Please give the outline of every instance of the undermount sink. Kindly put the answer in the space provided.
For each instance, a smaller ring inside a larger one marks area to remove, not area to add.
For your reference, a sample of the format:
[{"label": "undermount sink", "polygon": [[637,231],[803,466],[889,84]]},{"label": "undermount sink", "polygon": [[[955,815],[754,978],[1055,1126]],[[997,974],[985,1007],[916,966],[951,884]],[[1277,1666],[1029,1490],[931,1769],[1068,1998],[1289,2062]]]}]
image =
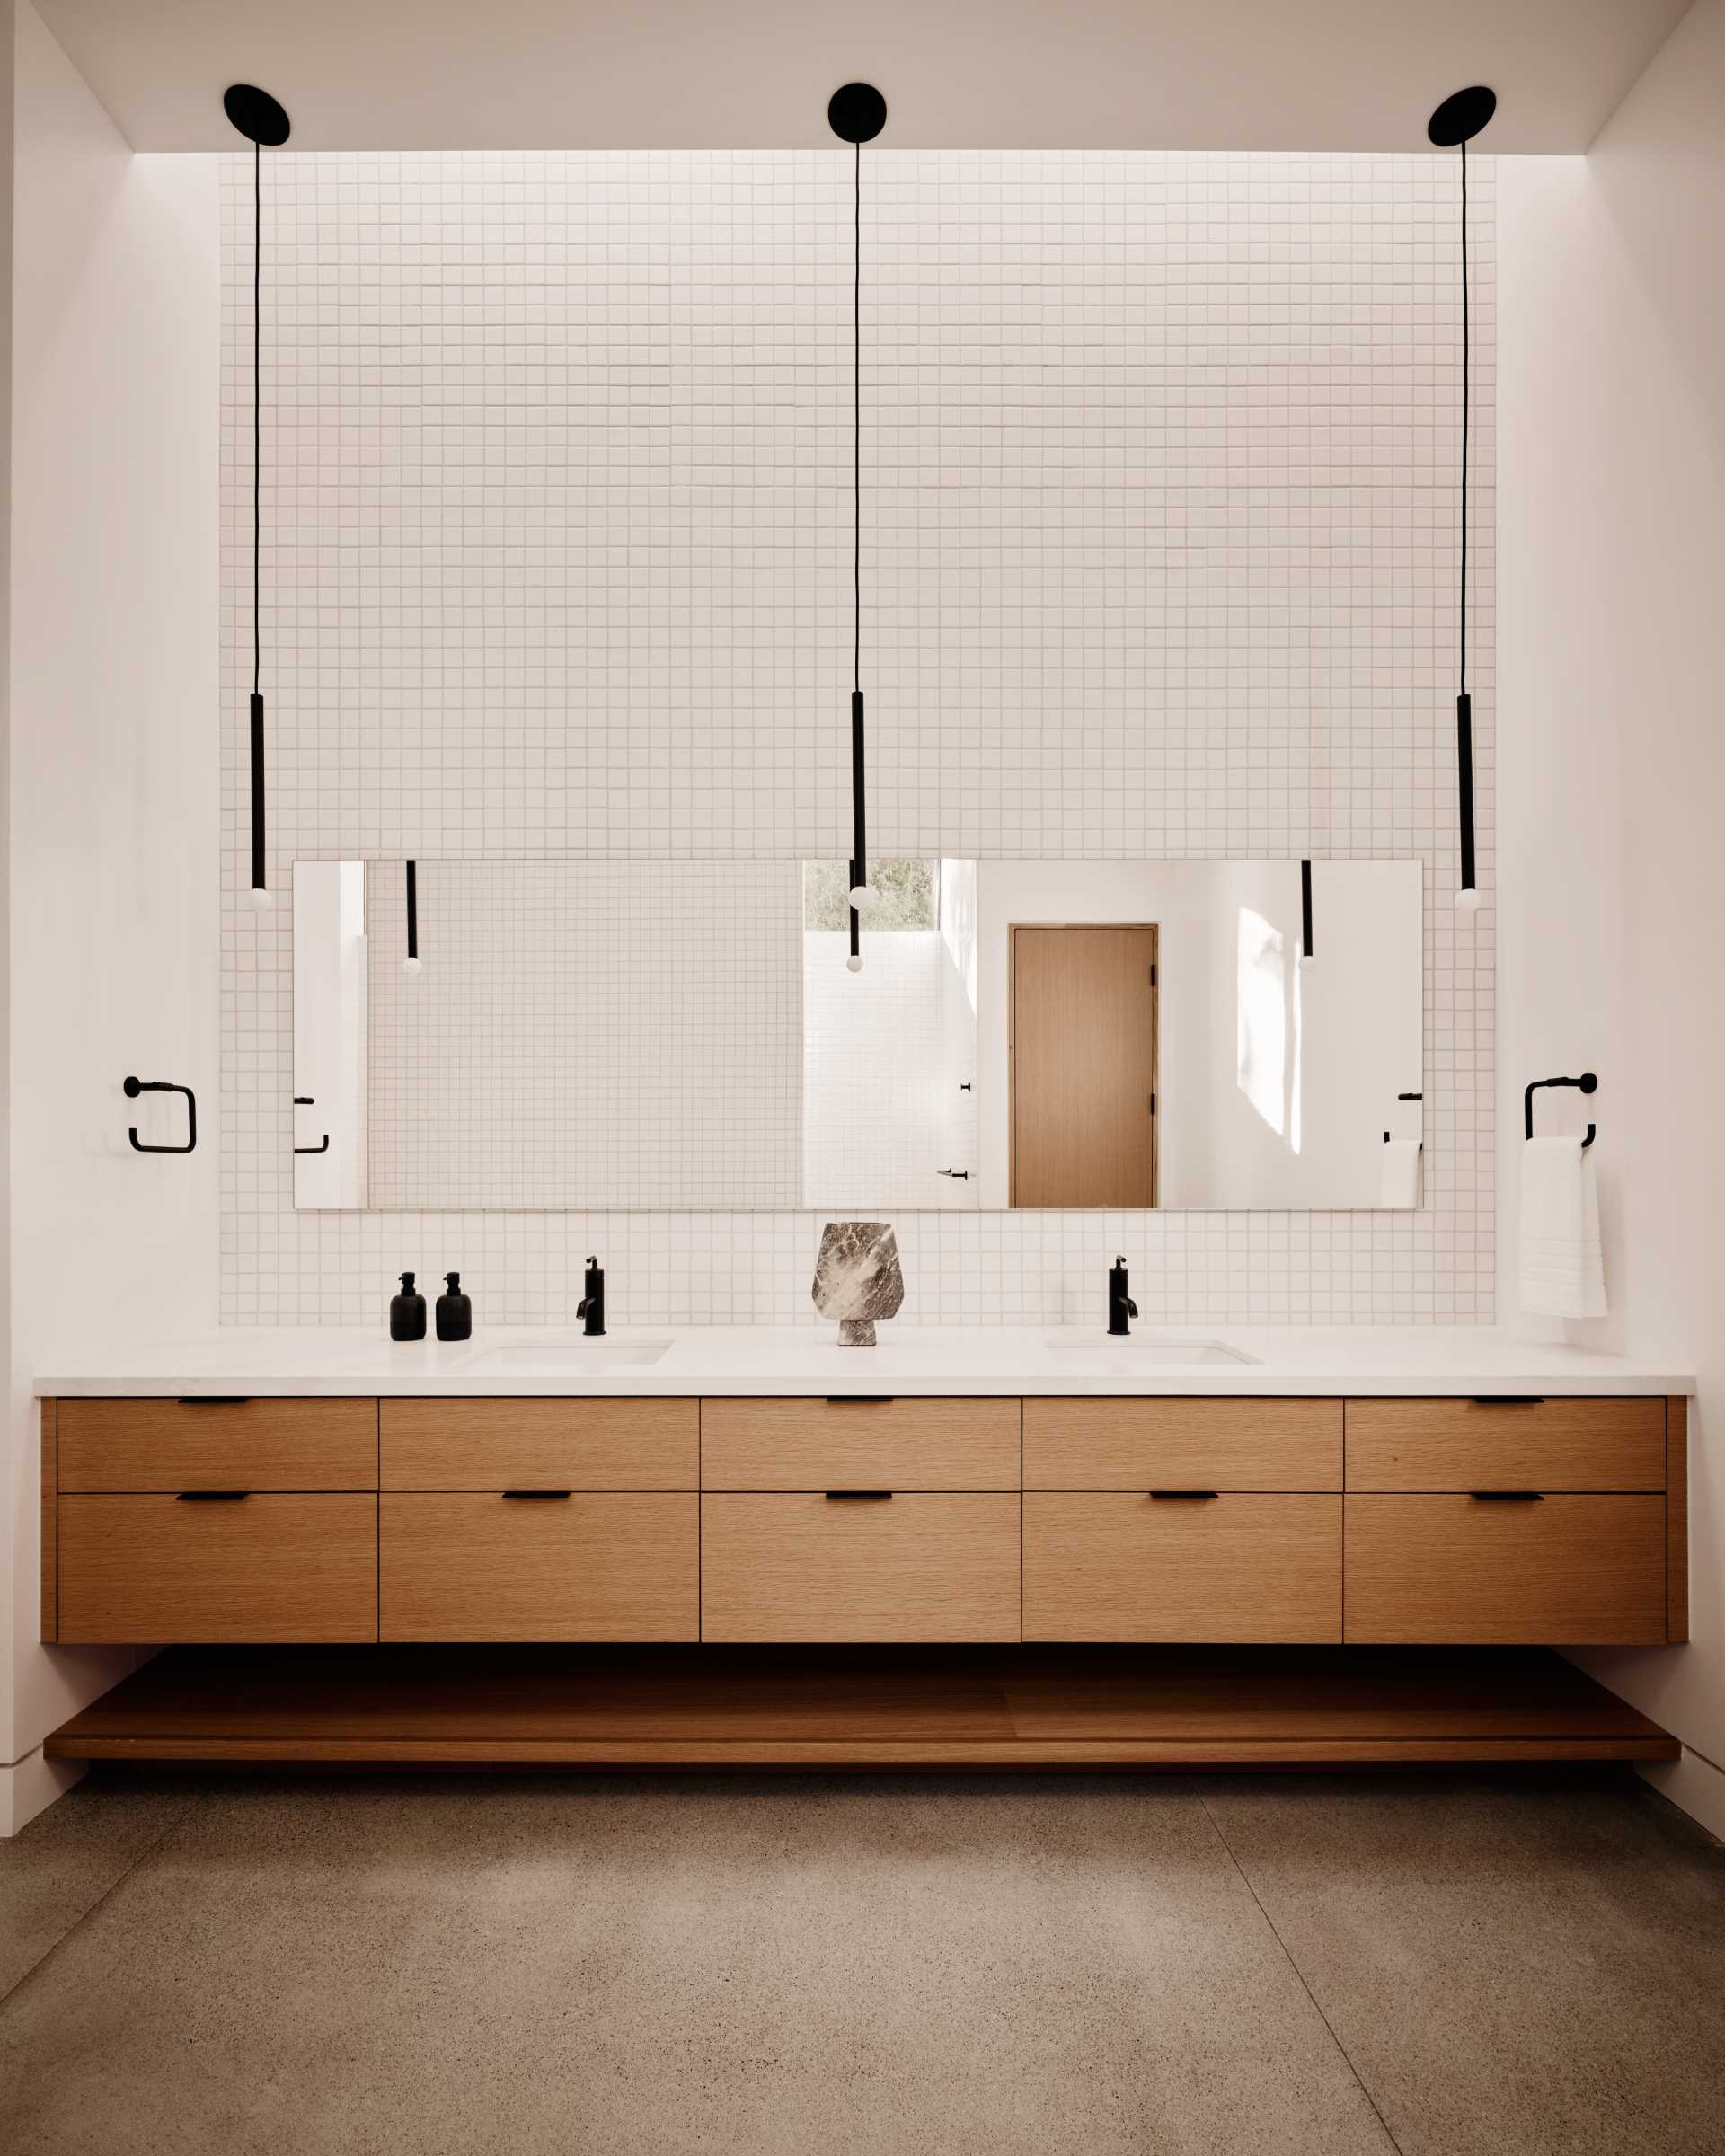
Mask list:
[{"label": "undermount sink", "polygon": [[571,1340],[509,1343],[492,1348],[475,1358],[476,1363],[524,1370],[653,1365],[659,1361],[672,1344],[669,1339],[615,1340],[579,1339]]},{"label": "undermount sink", "polygon": [[1129,1335],[1122,1337],[1075,1330],[1048,1334],[1045,1343],[1050,1349],[1083,1356],[1091,1365],[1101,1370],[1128,1372],[1149,1365],[1187,1367],[1211,1365],[1248,1365],[1258,1359],[1217,1339],[1181,1340]]}]

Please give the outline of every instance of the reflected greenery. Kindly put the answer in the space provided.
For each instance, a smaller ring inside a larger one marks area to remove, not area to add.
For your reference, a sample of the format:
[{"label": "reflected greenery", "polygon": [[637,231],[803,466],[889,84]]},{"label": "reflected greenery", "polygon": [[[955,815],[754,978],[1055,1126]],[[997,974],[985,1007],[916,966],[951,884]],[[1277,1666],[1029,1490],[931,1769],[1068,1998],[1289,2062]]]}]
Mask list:
[{"label": "reflected greenery", "polygon": [[[863,929],[870,933],[890,930],[934,929],[939,926],[939,865],[932,860],[901,858],[871,862],[869,875],[876,901],[861,915]],[[808,861],[803,867],[804,929],[847,931],[849,911],[849,863],[843,861]]]}]

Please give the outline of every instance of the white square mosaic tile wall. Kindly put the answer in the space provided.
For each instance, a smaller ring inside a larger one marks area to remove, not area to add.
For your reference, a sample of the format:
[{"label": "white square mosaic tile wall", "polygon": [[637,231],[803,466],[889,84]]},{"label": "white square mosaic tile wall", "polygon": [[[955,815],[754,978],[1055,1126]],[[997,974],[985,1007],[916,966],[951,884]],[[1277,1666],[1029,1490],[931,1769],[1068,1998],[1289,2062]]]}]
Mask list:
[{"label": "white square mosaic tile wall", "polygon": [[[871,836],[881,853],[997,856],[1420,856],[1426,862],[1426,1207],[1417,1215],[898,1215],[910,1321],[1049,1321],[1101,1315],[1107,1259],[1124,1250],[1149,1322],[1486,1321],[1492,1299],[1493,161],[1471,162],[1475,367],[1471,646],[1483,908],[1455,916],[1453,715],[1460,344],[1456,168],[1444,158],[871,152],[864,160],[865,682],[871,691]],[[243,910],[250,578],[251,161],[229,160],[225,178],[223,1315],[229,1322],[381,1322],[395,1271],[463,1269],[482,1321],[567,1321],[589,1249],[605,1257],[616,1322],[816,1322],[807,1297],[819,1222],[810,1214],[295,1213],[292,1207],[289,862],[296,855],[773,858],[842,854],[848,812],[850,341],[848,157],[822,153],[273,155],[267,160],[262,605],[275,912]]]}]

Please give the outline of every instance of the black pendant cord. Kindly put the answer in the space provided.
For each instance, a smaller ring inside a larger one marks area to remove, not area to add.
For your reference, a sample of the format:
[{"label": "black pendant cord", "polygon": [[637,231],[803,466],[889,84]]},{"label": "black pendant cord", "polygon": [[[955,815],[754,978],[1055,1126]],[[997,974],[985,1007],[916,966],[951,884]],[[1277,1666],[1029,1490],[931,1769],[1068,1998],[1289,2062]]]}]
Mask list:
[{"label": "black pendant cord", "polygon": [[253,695],[261,692],[261,144],[254,144],[253,406]]},{"label": "black pendant cord", "polygon": [[1474,84],[1452,93],[1433,111],[1427,128],[1428,139],[1436,148],[1460,150],[1462,376],[1459,505],[1460,509],[1456,721],[1459,860],[1460,873],[1455,903],[1464,911],[1476,910],[1481,901],[1476,883],[1473,735],[1471,701],[1467,686],[1467,629],[1471,437],[1471,295],[1467,146],[1490,122],[1496,110],[1496,93],[1485,85]]},{"label": "black pendant cord", "polygon": [[861,693],[860,663],[861,632],[861,391],[860,370],[861,240],[861,143],[854,145],[854,693]]},{"label": "black pendant cord", "polygon": [[253,668],[249,715],[251,837],[251,904],[261,911],[271,904],[265,879],[266,833],[264,704],[261,688],[261,147],[279,147],[288,140],[292,126],[279,102],[254,84],[234,84],[224,92],[223,107],[229,122],[253,146],[252,614]]},{"label": "black pendant cord", "polygon": [[851,913],[852,958],[859,957],[856,919],[859,897],[867,888],[868,861],[866,835],[865,717],[861,676],[861,140],[854,145],[854,680],[852,702],[853,857],[851,870]]},{"label": "black pendant cord", "polygon": [[1479,904],[1473,837],[1473,700],[1468,694],[1468,442],[1473,408],[1473,329],[1468,319],[1468,144],[1462,137],[1462,581],[1455,605],[1455,783],[1460,817],[1460,851],[1462,854],[1462,879],[1455,893],[1455,905],[1469,908]]},{"label": "black pendant cord", "polygon": [[1471,406],[1471,339],[1469,292],[1467,146],[1464,139],[1460,146],[1461,187],[1461,247],[1463,358],[1460,485],[1460,556],[1458,694],[1466,696],[1469,460]]},{"label": "black pendant cord", "polygon": [[[863,788],[864,716],[860,676],[861,614],[861,464],[860,311],[861,275],[860,182],[861,141],[855,145],[854,208],[854,682],[852,698],[853,855],[849,866],[849,884],[853,893],[865,879],[865,826]],[[854,968],[860,967],[860,913],[854,901],[847,905],[848,955]]]},{"label": "black pendant cord", "polygon": [[250,708],[251,879],[254,905],[265,903],[266,807],[264,774],[264,708],[261,687],[261,142],[254,142],[253,375],[253,561],[252,564],[253,674]]},{"label": "black pendant cord", "polygon": [[862,598],[861,310],[862,278],[861,152],[862,144],[878,137],[887,121],[887,104],[880,91],[870,84],[851,81],[835,92],[827,105],[827,121],[838,138],[854,146],[853,269],[853,617],[852,762],[853,823],[848,914],[850,970],[861,969],[859,909],[873,897],[868,884],[865,783],[866,750],[864,699],[861,678]]}]

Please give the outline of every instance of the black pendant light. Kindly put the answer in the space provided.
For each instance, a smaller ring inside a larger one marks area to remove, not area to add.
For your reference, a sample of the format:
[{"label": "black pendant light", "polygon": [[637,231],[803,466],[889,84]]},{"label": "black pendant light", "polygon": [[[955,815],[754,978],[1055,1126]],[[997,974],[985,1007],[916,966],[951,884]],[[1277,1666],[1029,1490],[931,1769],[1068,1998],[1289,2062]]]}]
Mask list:
[{"label": "black pendant light", "polygon": [[422,968],[419,954],[417,870],[416,861],[410,858],[405,862],[406,954],[402,969],[410,976],[418,975]]},{"label": "black pendant light", "polygon": [[861,272],[861,146],[880,135],[888,117],[885,99],[873,85],[854,82],[842,86],[829,100],[828,122],[836,137],[854,146],[854,677],[851,732],[854,828],[850,867],[849,970],[861,971],[859,911],[874,898],[867,879],[864,700],[861,682],[861,382],[860,350]]},{"label": "black pendant light", "polygon": [[1473,912],[1480,904],[1475,870],[1474,800],[1471,703],[1466,684],[1466,633],[1471,345],[1469,307],[1467,190],[1467,146],[1492,119],[1497,102],[1493,90],[1478,84],[1453,93],[1434,110],[1428,126],[1429,139],[1436,146],[1460,150],[1463,360],[1460,476],[1460,558],[1458,596],[1458,689],[1456,706],[1460,842],[1460,878],[1455,902],[1460,909]]},{"label": "black pendant light", "polygon": [[1302,924],[1299,962],[1307,963],[1314,955],[1314,932],[1312,872],[1312,862],[1308,857],[1301,860],[1301,901]]},{"label": "black pendant light", "polygon": [[261,910],[271,904],[265,879],[264,705],[261,687],[261,147],[279,147],[288,140],[291,127],[284,108],[267,93],[251,84],[234,84],[224,93],[224,110],[232,125],[254,146],[252,580],[253,676],[250,704],[251,905]]}]

